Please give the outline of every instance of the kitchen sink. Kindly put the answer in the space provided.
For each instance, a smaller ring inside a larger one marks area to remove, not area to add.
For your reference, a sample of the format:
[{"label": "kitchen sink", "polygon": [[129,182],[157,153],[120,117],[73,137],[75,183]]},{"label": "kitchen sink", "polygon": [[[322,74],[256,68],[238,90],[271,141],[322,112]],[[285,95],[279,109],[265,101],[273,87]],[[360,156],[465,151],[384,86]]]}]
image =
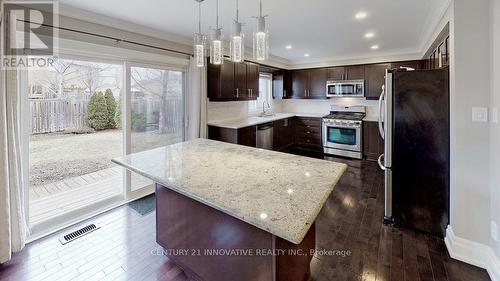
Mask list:
[{"label": "kitchen sink", "polygon": [[256,117],[265,118],[269,118],[274,117],[277,115],[273,113],[271,114],[261,114]]}]

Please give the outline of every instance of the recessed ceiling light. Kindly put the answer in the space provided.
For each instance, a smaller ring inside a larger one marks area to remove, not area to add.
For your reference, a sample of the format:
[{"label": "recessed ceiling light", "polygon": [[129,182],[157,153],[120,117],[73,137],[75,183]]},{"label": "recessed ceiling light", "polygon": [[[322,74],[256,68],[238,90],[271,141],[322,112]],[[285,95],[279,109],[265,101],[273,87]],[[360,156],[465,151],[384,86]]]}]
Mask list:
[{"label": "recessed ceiling light", "polygon": [[365,12],[359,12],[355,14],[355,18],[358,19],[363,19],[367,17],[367,13]]},{"label": "recessed ceiling light", "polygon": [[304,57],[310,57],[310,54],[306,53],[305,55],[304,53]]},{"label": "recessed ceiling light", "polygon": [[372,32],[367,33],[365,34],[365,38],[372,38],[376,35]]},{"label": "recessed ceiling light", "polygon": [[289,50],[293,48],[292,47],[291,45],[287,45],[285,48]]},{"label": "recessed ceiling light", "polygon": [[371,49],[375,50],[380,48],[379,47],[378,45],[374,45],[370,47],[372,48]]}]

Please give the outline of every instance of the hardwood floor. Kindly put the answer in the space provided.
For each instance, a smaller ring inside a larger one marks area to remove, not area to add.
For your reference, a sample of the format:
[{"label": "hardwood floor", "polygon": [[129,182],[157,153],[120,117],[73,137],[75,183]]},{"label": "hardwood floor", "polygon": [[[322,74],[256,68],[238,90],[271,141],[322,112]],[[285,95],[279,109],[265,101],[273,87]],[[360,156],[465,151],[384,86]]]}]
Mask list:
[{"label": "hardwood floor", "polygon": [[[442,281],[475,281],[490,280],[485,270],[451,259],[448,254],[443,241],[409,230],[393,228],[382,224],[383,208],[383,175],[375,164],[371,162],[337,159],[332,160],[346,163],[350,166],[328,200],[317,221],[317,250],[337,250],[336,255],[316,255],[311,265],[311,280],[330,280],[425,281],[429,280]],[[183,272],[165,257],[156,254],[160,248],[155,241],[155,212],[142,217],[127,206],[122,206],[81,224],[95,223],[102,228],[63,246],[57,240],[61,232],[29,244],[24,251],[15,255],[12,261],[0,266],[0,280],[182,280],[188,280]],[[79,227],[75,226],[64,231],[66,233]]]}]

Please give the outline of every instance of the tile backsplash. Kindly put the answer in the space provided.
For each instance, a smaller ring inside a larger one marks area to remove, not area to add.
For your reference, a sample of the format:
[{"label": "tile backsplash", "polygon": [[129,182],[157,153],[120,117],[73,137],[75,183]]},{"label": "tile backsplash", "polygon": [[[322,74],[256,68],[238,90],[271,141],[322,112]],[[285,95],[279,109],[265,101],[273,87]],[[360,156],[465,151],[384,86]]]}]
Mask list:
[{"label": "tile backsplash", "polygon": [[[301,99],[273,100],[271,105],[274,112],[301,113],[329,113],[331,105],[340,105],[347,106],[362,105],[366,106],[367,114],[369,116],[377,116],[378,105],[378,101],[369,100],[357,98],[346,98],[334,98],[326,100],[309,100]],[[207,102],[207,121],[223,120],[243,118],[259,114],[261,110],[251,110],[250,104],[253,101],[237,101],[233,102]]]}]

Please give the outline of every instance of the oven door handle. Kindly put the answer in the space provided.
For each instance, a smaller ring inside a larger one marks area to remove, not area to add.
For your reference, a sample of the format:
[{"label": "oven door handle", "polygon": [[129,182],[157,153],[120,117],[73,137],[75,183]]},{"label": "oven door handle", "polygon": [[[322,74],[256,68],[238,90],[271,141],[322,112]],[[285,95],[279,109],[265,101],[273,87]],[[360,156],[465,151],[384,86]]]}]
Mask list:
[{"label": "oven door handle", "polygon": [[354,129],[352,130],[360,129],[361,127],[361,125],[350,126],[348,125],[345,126],[341,125],[336,125],[325,123],[324,126],[325,124],[325,129],[329,128],[328,127],[332,128],[349,129]]},{"label": "oven door handle", "polygon": [[[378,160],[377,161],[380,168],[385,171],[386,169],[387,171],[387,167],[384,166],[386,165],[382,163],[382,159],[384,158],[384,154],[381,154],[378,158]],[[385,158],[384,161],[385,163]]]}]

